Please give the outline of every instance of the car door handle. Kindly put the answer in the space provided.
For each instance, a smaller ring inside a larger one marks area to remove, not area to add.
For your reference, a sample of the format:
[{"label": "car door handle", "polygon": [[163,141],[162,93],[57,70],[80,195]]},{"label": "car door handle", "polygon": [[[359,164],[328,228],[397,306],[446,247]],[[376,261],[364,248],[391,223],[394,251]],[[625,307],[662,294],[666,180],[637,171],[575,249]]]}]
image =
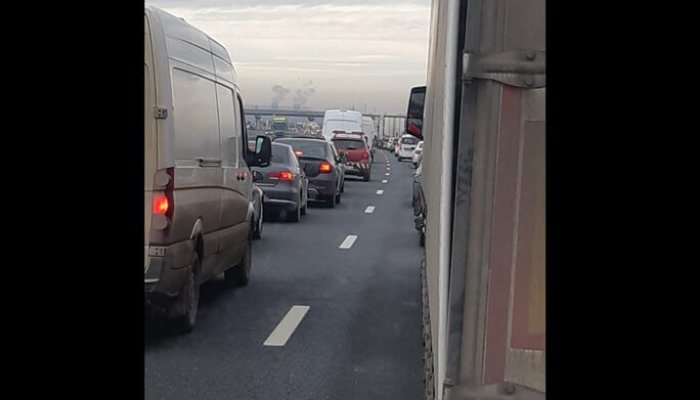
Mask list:
[{"label": "car door handle", "polygon": [[221,159],[208,158],[202,157],[196,157],[195,160],[199,161],[199,166],[202,167],[221,167],[222,163]]}]

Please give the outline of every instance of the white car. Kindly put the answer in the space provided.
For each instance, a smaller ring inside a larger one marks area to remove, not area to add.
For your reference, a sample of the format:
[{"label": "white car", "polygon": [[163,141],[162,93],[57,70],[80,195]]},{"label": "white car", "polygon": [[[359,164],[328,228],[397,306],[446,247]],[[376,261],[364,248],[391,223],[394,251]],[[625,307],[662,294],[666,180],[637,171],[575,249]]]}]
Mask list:
[{"label": "white car", "polygon": [[408,134],[404,134],[398,141],[397,153],[397,157],[398,161],[402,161],[404,159],[413,159],[413,153],[417,145],[420,140],[416,137]]},{"label": "white car", "polygon": [[416,168],[420,162],[422,158],[423,146],[424,141],[419,141],[415,148],[413,152],[412,161],[413,164]]}]

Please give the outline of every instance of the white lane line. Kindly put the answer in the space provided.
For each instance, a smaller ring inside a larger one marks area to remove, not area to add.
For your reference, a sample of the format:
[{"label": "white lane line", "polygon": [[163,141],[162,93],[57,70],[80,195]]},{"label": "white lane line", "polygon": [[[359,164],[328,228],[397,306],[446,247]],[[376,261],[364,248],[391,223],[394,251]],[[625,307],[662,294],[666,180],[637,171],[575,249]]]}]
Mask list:
[{"label": "white lane line", "polygon": [[345,239],[340,245],[339,248],[342,249],[350,249],[356,240],[358,236],[356,235],[348,235]]},{"label": "white lane line", "polygon": [[391,171],[391,167],[387,167],[388,172],[390,169]]},{"label": "white lane line", "polygon": [[390,176],[390,173],[388,172],[385,173],[386,176]]},{"label": "white lane line", "polygon": [[308,311],[310,307],[307,306],[293,305],[287,313],[268,337],[263,344],[265,346],[284,346],[287,342],[298,326]]},{"label": "white lane line", "polygon": [[382,195],[384,191],[385,190],[377,190],[376,194],[378,195]]},{"label": "white lane line", "polygon": [[365,210],[364,212],[368,214],[374,213],[372,212],[375,210],[375,206],[368,206]]},{"label": "white lane line", "polygon": [[388,180],[384,179],[383,181],[382,179],[382,183],[388,183]]}]

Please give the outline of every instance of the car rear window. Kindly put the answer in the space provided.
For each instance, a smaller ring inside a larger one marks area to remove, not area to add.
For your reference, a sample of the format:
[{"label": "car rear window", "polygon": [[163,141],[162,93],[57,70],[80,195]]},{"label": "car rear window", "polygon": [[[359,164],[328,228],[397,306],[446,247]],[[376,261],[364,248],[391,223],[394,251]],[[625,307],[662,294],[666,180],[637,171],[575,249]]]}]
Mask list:
[{"label": "car rear window", "polygon": [[333,140],[333,141],[337,149],[342,150],[348,150],[365,149],[365,145],[364,141],[360,140],[337,139]]},{"label": "car rear window", "polygon": [[419,141],[419,139],[414,137],[406,137],[401,139],[401,144],[406,144],[413,145],[418,143]]},{"label": "car rear window", "polygon": [[327,149],[327,144],[325,141],[314,139],[277,139],[276,142],[288,144],[292,146],[295,152],[302,151],[302,156],[306,156],[320,158],[328,158]]},{"label": "car rear window", "polygon": [[272,148],[272,153],[271,162],[282,164],[290,164],[289,150],[287,146],[282,145],[273,143]]}]

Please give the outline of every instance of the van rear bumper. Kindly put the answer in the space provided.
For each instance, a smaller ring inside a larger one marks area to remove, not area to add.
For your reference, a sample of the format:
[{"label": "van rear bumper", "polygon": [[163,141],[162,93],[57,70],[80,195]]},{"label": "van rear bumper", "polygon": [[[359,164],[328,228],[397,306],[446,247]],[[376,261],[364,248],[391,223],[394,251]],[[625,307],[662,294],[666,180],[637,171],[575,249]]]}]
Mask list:
[{"label": "van rear bumper", "polygon": [[[193,252],[195,251],[193,242],[189,240],[168,245],[152,244],[148,246],[150,253],[146,258],[146,263],[144,271],[144,292],[147,301],[159,301],[165,298],[170,298],[175,297],[179,294],[187,276]],[[162,256],[152,254],[163,254]]]}]

